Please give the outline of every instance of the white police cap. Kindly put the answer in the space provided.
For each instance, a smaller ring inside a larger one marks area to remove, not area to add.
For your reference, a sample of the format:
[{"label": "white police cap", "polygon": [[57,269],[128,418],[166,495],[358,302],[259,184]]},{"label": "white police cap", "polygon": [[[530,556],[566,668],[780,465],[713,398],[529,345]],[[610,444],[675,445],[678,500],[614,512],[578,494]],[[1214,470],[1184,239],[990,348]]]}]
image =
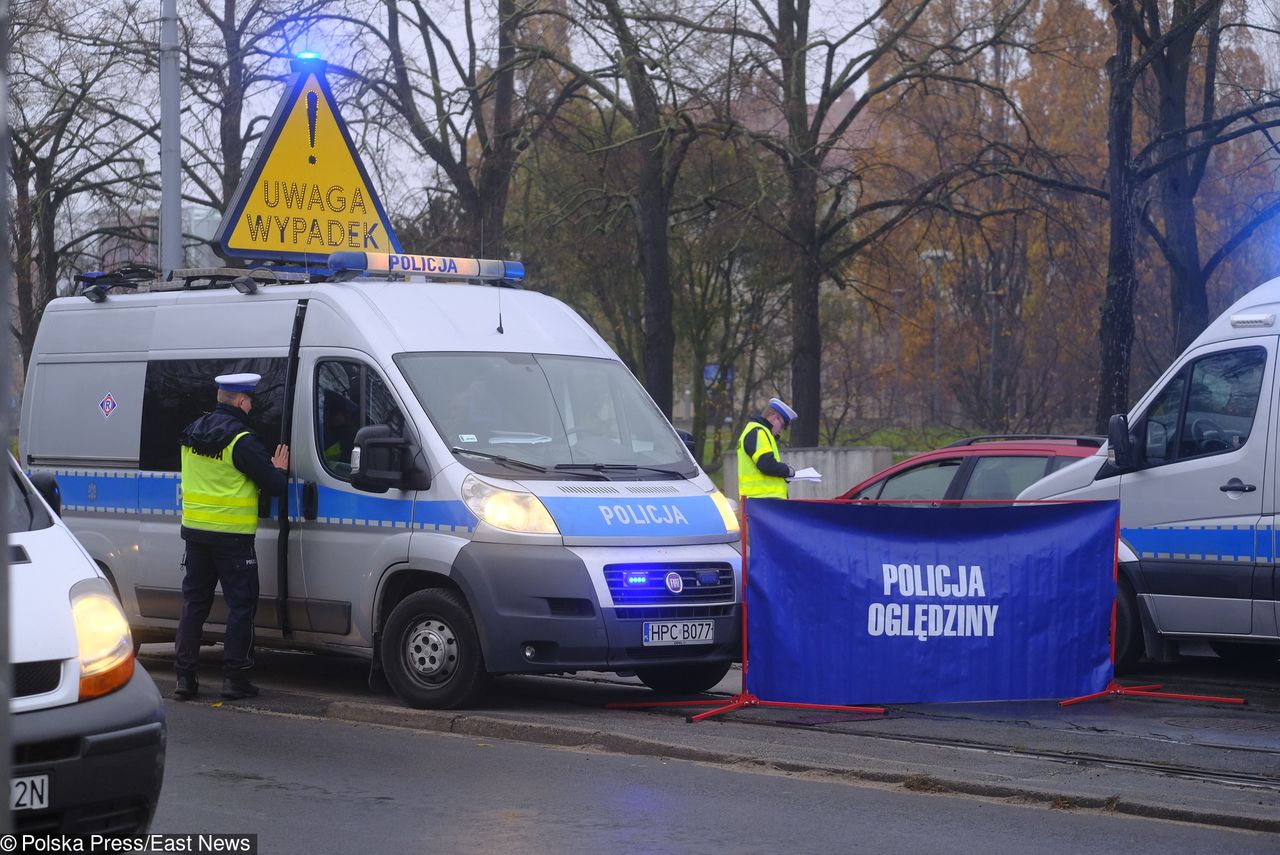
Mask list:
[{"label": "white police cap", "polygon": [[253,393],[262,376],[255,373],[240,373],[216,376],[215,380],[220,390],[230,392]]},{"label": "white police cap", "polygon": [[770,398],[769,406],[783,417],[784,425],[788,425],[793,420],[797,417],[797,413],[787,404],[777,397]]}]

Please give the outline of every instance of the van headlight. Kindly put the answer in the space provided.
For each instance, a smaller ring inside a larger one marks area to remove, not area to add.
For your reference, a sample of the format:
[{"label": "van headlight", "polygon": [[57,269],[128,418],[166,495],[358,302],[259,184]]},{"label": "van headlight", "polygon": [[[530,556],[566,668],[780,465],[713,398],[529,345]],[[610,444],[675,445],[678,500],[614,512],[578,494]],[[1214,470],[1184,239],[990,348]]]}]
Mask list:
[{"label": "van headlight", "polygon": [[737,533],[741,530],[735,508],[731,502],[720,490],[713,488],[710,496],[721,516],[726,528],[726,533]]},{"label": "van headlight", "polygon": [[70,597],[79,650],[80,666],[79,700],[85,700],[105,695],[123,686],[132,677],[135,664],[133,643],[126,618],[109,584],[102,578],[82,580],[71,588]]},{"label": "van headlight", "polygon": [[487,483],[473,474],[467,476],[463,483],[461,492],[463,500],[468,509],[479,518],[493,527],[512,532],[536,534],[559,534],[559,530],[547,509],[539,499],[531,493],[503,488]]}]

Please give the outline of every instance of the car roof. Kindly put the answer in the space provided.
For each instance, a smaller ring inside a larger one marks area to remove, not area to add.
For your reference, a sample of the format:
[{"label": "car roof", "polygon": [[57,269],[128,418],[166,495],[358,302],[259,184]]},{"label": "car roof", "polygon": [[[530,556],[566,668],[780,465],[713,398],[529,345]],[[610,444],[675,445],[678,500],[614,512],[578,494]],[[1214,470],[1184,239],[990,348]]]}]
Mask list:
[{"label": "car roof", "polygon": [[888,476],[930,460],[961,457],[990,456],[1057,456],[1081,458],[1092,456],[1103,444],[1105,437],[1088,435],[1071,436],[1047,435],[984,435],[965,438],[938,449],[914,455],[875,473],[841,494],[841,498],[847,497]]}]

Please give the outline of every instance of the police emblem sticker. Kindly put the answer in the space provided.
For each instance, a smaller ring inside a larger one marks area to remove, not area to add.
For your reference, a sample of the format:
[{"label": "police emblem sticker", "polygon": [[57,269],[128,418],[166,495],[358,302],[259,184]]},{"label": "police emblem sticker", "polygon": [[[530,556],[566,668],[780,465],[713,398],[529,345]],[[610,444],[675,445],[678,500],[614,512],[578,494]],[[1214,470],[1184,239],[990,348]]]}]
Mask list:
[{"label": "police emblem sticker", "polygon": [[671,593],[678,594],[682,592],[684,586],[682,578],[679,573],[673,571],[666,574],[665,579],[666,586]]},{"label": "police emblem sticker", "polygon": [[101,400],[98,405],[99,408],[105,418],[109,418],[116,409],[118,405],[112,393],[108,392]]}]

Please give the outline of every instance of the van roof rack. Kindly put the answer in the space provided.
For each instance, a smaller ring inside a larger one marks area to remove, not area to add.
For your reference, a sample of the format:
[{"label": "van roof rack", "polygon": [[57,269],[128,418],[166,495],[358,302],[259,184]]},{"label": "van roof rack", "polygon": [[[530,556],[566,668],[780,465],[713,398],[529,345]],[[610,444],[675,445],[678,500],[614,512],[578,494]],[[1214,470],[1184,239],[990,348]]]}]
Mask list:
[{"label": "van roof rack", "polygon": [[1047,441],[1070,442],[1083,447],[1100,447],[1106,441],[1105,437],[1094,435],[1064,435],[1042,434],[1004,434],[1002,435],[983,435],[964,438],[948,444],[946,448],[969,446],[986,442],[1009,441]]},{"label": "van roof rack", "polygon": [[232,287],[247,293],[256,290],[258,285],[306,283],[312,279],[307,273],[281,270],[262,266],[253,268],[210,267],[204,268],[175,269],[163,280],[153,285],[151,290],[200,290]]}]

